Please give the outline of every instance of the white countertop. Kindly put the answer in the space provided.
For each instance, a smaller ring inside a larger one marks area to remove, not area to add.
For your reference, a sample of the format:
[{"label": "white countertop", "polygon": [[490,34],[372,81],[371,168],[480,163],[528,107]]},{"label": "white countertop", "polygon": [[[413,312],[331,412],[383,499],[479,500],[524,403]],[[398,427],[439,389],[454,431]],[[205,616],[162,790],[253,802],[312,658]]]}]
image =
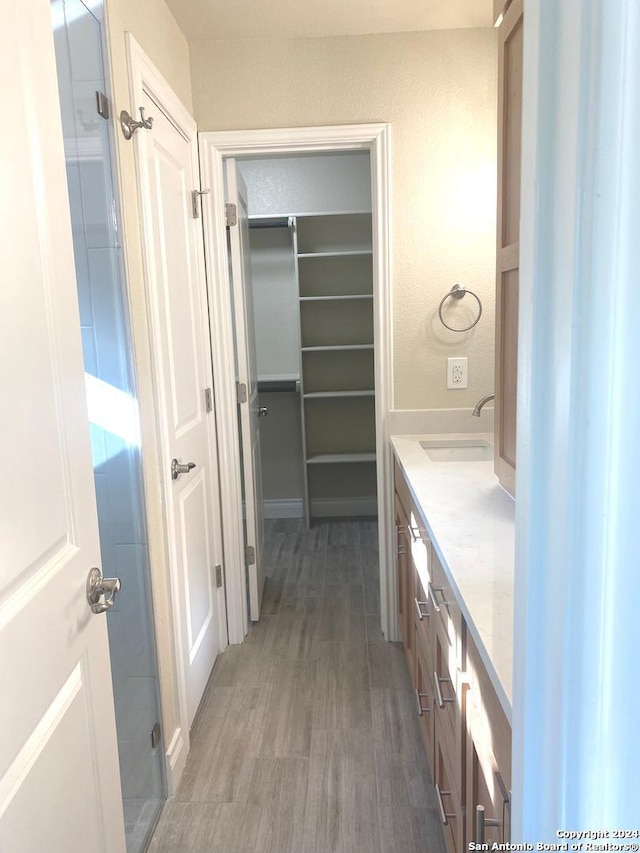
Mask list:
[{"label": "white countertop", "polygon": [[[511,723],[513,642],[514,520],[516,503],[499,485],[493,471],[493,462],[432,462],[418,442],[428,439],[451,439],[457,436],[439,435],[395,435],[391,440],[396,458],[404,473],[431,540],[456,595],[469,630],[481,656],[507,718]],[[492,434],[466,434],[457,437],[487,439],[493,444]]]}]

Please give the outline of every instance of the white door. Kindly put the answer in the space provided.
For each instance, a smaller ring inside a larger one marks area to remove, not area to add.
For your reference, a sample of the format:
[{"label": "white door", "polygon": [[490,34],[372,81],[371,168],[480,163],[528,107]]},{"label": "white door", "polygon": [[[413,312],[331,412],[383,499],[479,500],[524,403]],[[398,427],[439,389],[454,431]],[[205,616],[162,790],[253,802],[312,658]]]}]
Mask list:
[{"label": "white door", "polygon": [[236,168],[235,160],[229,157],[225,162],[226,196],[228,204],[235,205],[237,217],[236,225],[230,227],[230,271],[234,305],[238,382],[246,387],[246,399],[240,398],[240,424],[245,503],[245,514],[250,616],[253,621],[258,621],[264,584],[264,575],[261,558],[264,532],[259,419],[261,413],[258,395],[257,368],[248,225],[248,206],[246,185]]},{"label": "white door", "polygon": [[[162,444],[162,477],[164,482],[171,566],[175,592],[179,600],[182,668],[189,726],[195,715],[221,645],[221,633],[224,608],[224,591],[216,586],[216,566],[222,566],[222,545],[214,414],[212,410],[213,388],[201,220],[193,218],[192,191],[199,187],[196,125],[185,112],[171,121],[147,93],[140,104],[153,120],[152,130],[138,131],[136,137],[141,166],[141,196],[143,223],[146,238],[147,288],[151,309],[151,321]],[[192,468],[174,477],[171,470],[174,463]]]},{"label": "white door", "polygon": [[124,853],[125,842],[108,643],[105,615],[94,615],[88,606],[85,587],[90,567],[101,565],[70,224],[49,0],[9,0],[3,4],[0,34],[0,98],[4,115],[11,117],[0,135],[0,386],[3,390],[0,441],[4,458],[0,489],[0,849],[9,853]]}]

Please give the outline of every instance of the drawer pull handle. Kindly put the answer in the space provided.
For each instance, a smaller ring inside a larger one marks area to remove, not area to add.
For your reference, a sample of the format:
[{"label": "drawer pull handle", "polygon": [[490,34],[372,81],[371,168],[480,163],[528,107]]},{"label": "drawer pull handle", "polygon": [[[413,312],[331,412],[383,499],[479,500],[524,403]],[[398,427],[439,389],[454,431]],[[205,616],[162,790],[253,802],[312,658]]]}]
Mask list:
[{"label": "drawer pull handle", "polygon": [[496,819],[489,819],[485,818],[485,807],[482,805],[477,805],[475,812],[475,841],[480,844],[484,844],[485,832],[484,834],[485,828],[499,828],[502,824]]},{"label": "drawer pull handle", "polygon": [[428,694],[424,693],[420,693],[417,688],[415,692],[417,703],[418,715],[423,717],[424,713],[430,713],[431,709],[429,708],[424,708],[422,705],[422,699],[427,699],[429,698]]},{"label": "drawer pull handle", "polygon": [[435,788],[437,796],[441,819],[443,825],[448,825],[449,819],[454,819],[457,817],[455,813],[447,813],[444,806],[443,797],[450,795],[450,791],[441,790],[438,784],[436,784]]},{"label": "drawer pull handle", "polygon": [[434,587],[430,581],[427,586],[428,586],[428,593],[432,600],[435,612],[440,612],[441,606],[447,606],[448,602],[443,599],[439,604],[436,597],[437,592],[444,593],[444,587]]},{"label": "drawer pull handle", "polygon": [[422,537],[420,529],[412,526],[413,525],[408,525],[407,529],[411,536],[414,542],[417,542],[422,539]]},{"label": "drawer pull handle", "polygon": [[428,607],[428,601],[419,601],[415,596],[414,600],[419,620],[423,621],[425,617],[430,617],[430,613],[426,612],[423,612],[422,607]]},{"label": "drawer pull handle", "polygon": [[443,697],[441,689],[441,683],[451,683],[451,679],[439,677],[435,670],[433,674],[434,678],[434,684],[436,696],[436,702],[441,709],[444,709],[446,703],[454,703],[454,698]]}]

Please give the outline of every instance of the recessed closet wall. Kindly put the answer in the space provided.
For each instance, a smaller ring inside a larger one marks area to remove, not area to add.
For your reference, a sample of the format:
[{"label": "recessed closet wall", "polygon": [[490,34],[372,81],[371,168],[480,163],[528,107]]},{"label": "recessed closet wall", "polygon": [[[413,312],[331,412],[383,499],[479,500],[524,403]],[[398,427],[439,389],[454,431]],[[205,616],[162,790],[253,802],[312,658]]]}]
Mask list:
[{"label": "recessed closet wall", "polygon": [[257,358],[262,403],[270,412],[261,422],[262,470],[266,517],[302,517],[306,508],[311,517],[376,513],[372,298],[370,165],[368,152],[353,153],[243,160],[237,163],[248,188],[253,292]]}]

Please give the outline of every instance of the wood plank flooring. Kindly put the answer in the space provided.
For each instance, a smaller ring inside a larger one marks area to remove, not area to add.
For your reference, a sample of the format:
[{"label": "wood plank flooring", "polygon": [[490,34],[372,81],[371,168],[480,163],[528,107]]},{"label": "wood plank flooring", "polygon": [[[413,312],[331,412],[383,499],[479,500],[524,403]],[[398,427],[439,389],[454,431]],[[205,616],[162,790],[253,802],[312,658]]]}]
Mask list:
[{"label": "wood plank flooring", "polygon": [[320,522],[309,531],[298,520],[267,521],[265,556],[267,578],[261,619],[241,646],[230,646],[217,662],[192,732],[192,748],[178,792],[165,806],[149,850],[154,853],[444,853],[444,841],[417,723],[414,698],[401,645],[385,643],[380,632],[378,577],[377,528],[375,521]]}]

